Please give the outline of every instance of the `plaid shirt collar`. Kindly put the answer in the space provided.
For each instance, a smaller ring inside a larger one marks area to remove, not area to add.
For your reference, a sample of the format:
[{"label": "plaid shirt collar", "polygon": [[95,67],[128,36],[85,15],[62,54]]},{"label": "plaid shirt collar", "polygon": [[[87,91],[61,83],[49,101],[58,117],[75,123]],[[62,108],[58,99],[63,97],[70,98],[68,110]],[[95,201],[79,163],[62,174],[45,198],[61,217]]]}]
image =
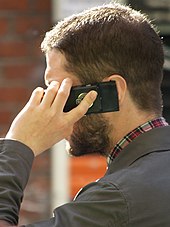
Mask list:
[{"label": "plaid shirt collar", "polygon": [[129,133],[118,142],[115,146],[113,150],[109,156],[108,159],[108,163],[110,164],[119,154],[130,142],[143,133],[144,133],[154,128],[159,127],[163,127],[168,125],[168,124],[163,117],[161,117],[147,122],[134,129],[134,130]]}]

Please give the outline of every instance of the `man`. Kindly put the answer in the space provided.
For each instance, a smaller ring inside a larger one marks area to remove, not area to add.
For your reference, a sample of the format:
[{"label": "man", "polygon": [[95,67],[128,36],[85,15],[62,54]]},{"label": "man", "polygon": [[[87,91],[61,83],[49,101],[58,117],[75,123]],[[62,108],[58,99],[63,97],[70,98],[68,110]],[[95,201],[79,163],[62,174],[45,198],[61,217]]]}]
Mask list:
[{"label": "man", "polygon": [[[39,89],[34,92],[28,104],[14,121],[5,139],[1,141],[1,164],[0,177],[1,181],[0,196],[0,218],[4,227],[5,223],[16,224],[23,191],[29,175],[33,157],[39,154],[59,140],[65,138],[69,141],[70,147],[69,152],[73,155],[77,156],[94,153],[100,154],[108,157],[108,169],[105,175],[98,181],[85,186],[73,201],[54,210],[54,217],[48,220],[26,226],[72,226],[76,227],[123,226],[139,227],[156,226],[170,226],[170,179],[170,142],[169,138],[170,128],[162,115],[162,100],[160,88],[164,61],[162,43],[154,27],[144,15],[128,7],[115,3],[94,8],[68,18],[57,24],[52,30],[47,33],[42,45],[42,50],[46,53],[47,65],[45,73],[45,79],[48,89],[43,98],[43,90]],[[86,84],[111,80],[116,82],[120,111],[100,114],[91,114],[78,120],[88,108],[95,98],[95,91],[90,95],[75,109],[68,113],[63,113],[64,106],[70,89],[70,80],[76,85]],[[52,106],[52,112],[48,112]],[[57,90],[61,82],[61,87]],[[67,95],[63,95],[65,91]]]}]

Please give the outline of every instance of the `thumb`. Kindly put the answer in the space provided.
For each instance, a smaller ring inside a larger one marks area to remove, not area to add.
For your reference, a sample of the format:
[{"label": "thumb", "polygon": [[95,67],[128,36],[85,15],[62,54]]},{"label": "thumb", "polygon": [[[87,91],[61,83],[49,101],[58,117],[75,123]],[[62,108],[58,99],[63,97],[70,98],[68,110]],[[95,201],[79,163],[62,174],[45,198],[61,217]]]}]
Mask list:
[{"label": "thumb", "polygon": [[78,106],[69,112],[70,120],[74,123],[80,119],[80,118],[84,116],[95,100],[97,96],[97,92],[95,91],[90,91],[84,98]]}]

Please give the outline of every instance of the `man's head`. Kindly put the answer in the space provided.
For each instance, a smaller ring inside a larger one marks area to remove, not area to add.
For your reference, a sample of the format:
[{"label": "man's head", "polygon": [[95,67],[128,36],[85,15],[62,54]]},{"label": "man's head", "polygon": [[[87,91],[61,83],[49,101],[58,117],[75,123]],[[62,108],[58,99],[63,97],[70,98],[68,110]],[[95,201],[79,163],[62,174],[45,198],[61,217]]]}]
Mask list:
[{"label": "man's head", "polygon": [[145,16],[138,12],[119,4],[111,4],[95,8],[67,18],[59,23],[47,34],[42,44],[42,48],[45,52],[52,48],[55,48],[59,50],[65,55],[67,62],[66,69],[79,78],[82,83],[90,83],[100,81],[109,76],[116,73],[125,78],[130,93],[133,99],[142,109],[149,110],[161,111],[161,97],[159,89],[162,78],[163,52],[161,41],[153,27]]},{"label": "man's head", "polygon": [[[80,83],[85,84],[106,80],[114,79],[114,75],[117,75],[124,80],[131,98],[139,110],[150,112],[160,115],[162,110],[162,101],[160,89],[160,85],[162,80],[162,71],[164,59],[163,54],[163,50],[161,40],[154,28],[146,17],[140,13],[128,7],[115,3],[106,5],[88,10],[76,15],[67,18],[57,24],[51,31],[47,33],[42,45],[42,50],[47,53],[53,50],[59,51],[64,56],[66,61],[63,65],[66,72],[77,77]],[[108,127],[107,134],[110,130],[108,125]],[[102,137],[102,132],[98,139]],[[109,147],[109,142],[107,148]]]}]

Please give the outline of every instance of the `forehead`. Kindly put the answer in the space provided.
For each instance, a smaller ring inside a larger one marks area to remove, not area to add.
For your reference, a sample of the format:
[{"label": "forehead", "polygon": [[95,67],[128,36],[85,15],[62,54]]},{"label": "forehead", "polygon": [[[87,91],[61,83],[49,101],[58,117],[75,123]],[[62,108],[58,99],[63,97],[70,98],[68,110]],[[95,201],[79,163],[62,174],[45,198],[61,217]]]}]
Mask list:
[{"label": "forehead", "polygon": [[54,49],[51,50],[46,53],[46,58],[47,66],[50,68],[55,68],[60,67],[64,68],[65,63],[66,65],[66,60],[64,55],[61,52]]},{"label": "forehead", "polygon": [[62,82],[63,79],[68,78],[72,79],[73,83],[73,85],[77,85],[80,84],[79,80],[73,73],[66,71],[66,67],[65,69],[66,64],[66,60],[64,54],[63,54],[59,51],[53,49],[53,50],[48,51],[46,54],[46,64],[45,80],[49,82],[49,83],[54,80],[59,81],[57,82]]}]

